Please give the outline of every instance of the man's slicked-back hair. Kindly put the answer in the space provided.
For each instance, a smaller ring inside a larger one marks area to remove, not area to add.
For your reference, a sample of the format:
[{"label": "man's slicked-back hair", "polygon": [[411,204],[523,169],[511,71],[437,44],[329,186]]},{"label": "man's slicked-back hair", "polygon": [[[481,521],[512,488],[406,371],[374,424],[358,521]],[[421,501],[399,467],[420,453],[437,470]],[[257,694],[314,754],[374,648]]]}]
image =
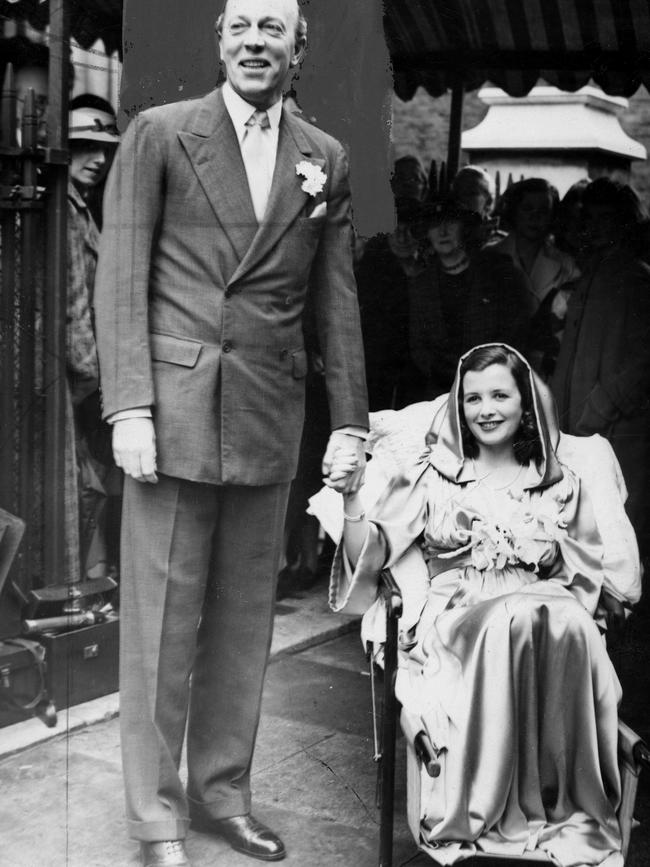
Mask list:
[{"label": "man's slicked-back hair", "polygon": [[[300,49],[304,52],[307,42],[307,30],[308,28],[307,21],[300,8],[298,0],[296,0],[297,20],[294,39],[296,47]],[[219,38],[221,38],[224,18],[228,0],[224,0],[222,10],[218,16],[215,23],[215,30]]]}]

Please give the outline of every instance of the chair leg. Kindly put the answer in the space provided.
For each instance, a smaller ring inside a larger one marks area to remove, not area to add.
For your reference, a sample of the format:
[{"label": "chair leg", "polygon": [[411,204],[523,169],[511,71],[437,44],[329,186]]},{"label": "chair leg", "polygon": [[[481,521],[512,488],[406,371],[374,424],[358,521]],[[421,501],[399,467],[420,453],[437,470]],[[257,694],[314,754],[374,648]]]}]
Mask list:
[{"label": "chair leg", "polygon": [[391,615],[390,606],[387,615],[387,633],[384,651],[384,682],[381,763],[381,795],[379,867],[392,867],[394,815],[395,764],[397,724],[397,700],[395,694],[395,685],[397,669],[398,617]]}]

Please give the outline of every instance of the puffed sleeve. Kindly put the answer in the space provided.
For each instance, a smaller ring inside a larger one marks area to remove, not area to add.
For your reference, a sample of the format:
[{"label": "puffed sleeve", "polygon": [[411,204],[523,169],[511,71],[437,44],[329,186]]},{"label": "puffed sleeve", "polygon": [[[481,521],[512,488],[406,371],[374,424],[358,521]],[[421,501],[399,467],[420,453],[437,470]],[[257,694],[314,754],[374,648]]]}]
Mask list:
[{"label": "puffed sleeve", "polygon": [[333,561],[330,584],[329,601],[330,607],[337,612],[344,610],[350,614],[364,613],[376,599],[379,573],[383,568],[394,566],[423,532],[427,517],[428,490],[434,470],[428,461],[421,461],[405,473],[393,478],[369,515],[369,532],[356,565],[353,569],[344,550],[343,542],[339,542]]},{"label": "puffed sleeve", "polygon": [[545,497],[556,504],[558,517],[556,538],[558,543],[559,553],[548,576],[551,580],[565,586],[587,611],[595,615],[604,581],[602,539],[596,522],[594,509],[587,488],[581,484],[577,476],[568,467],[563,467],[564,478],[545,492]]},{"label": "puffed sleeve", "polygon": [[641,572],[638,547],[634,531],[625,511],[626,490],[620,467],[610,443],[598,435],[587,437],[576,437],[561,433],[557,453],[562,463],[570,467],[580,477],[582,490],[588,492],[596,522],[603,544],[603,588],[612,596],[628,607],[638,603],[641,593]]}]

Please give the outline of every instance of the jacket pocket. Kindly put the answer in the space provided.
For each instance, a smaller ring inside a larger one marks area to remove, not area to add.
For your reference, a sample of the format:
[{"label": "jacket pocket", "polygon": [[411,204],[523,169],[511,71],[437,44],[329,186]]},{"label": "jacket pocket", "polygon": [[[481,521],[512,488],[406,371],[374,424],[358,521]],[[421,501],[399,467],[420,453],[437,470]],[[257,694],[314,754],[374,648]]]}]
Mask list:
[{"label": "jacket pocket", "polygon": [[292,352],[292,375],[294,379],[300,379],[306,377],[308,367],[307,352],[303,349]]},{"label": "jacket pocket", "polygon": [[190,368],[195,367],[202,349],[202,342],[186,338],[182,338],[171,335],[159,333],[150,333],[150,344],[152,360],[166,362]]}]

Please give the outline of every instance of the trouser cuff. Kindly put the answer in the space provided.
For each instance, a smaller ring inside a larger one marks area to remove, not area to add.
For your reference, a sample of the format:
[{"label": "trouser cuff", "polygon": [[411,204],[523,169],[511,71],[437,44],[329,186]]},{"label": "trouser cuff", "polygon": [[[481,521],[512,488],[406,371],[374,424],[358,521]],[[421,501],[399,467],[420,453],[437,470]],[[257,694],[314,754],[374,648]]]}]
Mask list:
[{"label": "trouser cuff", "polygon": [[249,814],[251,810],[251,799],[250,794],[243,794],[233,796],[226,798],[220,798],[214,801],[208,802],[202,802],[188,797],[189,812],[191,818],[216,819],[222,819]]},{"label": "trouser cuff", "polygon": [[143,822],[128,820],[128,827],[129,835],[132,839],[144,842],[152,842],[170,840],[181,840],[186,838],[189,829],[190,819],[179,819],[181,818],[155,822]]}]

